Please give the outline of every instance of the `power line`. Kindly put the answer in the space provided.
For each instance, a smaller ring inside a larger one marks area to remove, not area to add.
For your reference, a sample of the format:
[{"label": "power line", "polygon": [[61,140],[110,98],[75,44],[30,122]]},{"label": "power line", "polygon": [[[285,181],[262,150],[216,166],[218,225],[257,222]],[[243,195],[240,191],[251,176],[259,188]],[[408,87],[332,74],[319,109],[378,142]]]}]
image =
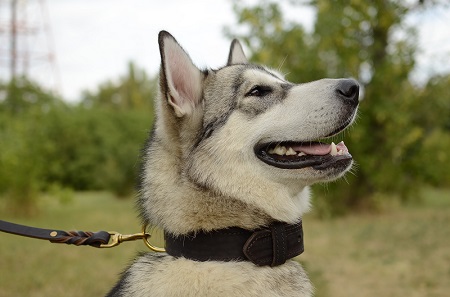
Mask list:
[{"label": "power line", "polygon": [[45,0],[0,0],[0,74],[3,79],[7,81],[17,77],[24,76],[40,82],[46,86],[58,92],[61,87],[60,77],[57,65],[53,39],[50,26],[48,11]]}]

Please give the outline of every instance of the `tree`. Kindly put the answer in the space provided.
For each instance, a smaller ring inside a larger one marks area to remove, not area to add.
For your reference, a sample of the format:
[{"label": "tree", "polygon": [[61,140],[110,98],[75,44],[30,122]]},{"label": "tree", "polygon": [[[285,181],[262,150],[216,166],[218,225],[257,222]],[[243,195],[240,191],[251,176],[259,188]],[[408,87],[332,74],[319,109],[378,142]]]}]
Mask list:
[{"label": "tree", "polygon": [[0,93],[2,97],[0,100],[0,112],[6,112],[20,116],[21,113],[29,111],[31,109],[38,108],[42,110],[48,110],[54,106],[63,104],[60,97],[54,93],[44,89],[36,83],[24,76],[22,77],[16,77],[12,79],[7,83],[0,83]]},{"label": "tree", "polygon": [[42,88],[37,84],[25,78],[16,78],[11,82],[0,85],[0,198],[6,198],[15,209],[25,212],[34,211],[39,193],[54,189],[93,190],[109,190],[121,196],[127,196],[134,190],[139,171],[140,150],[148,134],[153,119],[151,103],[154,95],[155,83],[130,62],[128,74],[120,79],[117,84],[100,85],[98,93],[85,92],[85,99],[79,104],[69,104],[49,91]]},{"label": "tree", "polygon": [[[245,28],[244,33],[236,34],[229,27],[226,34],[240,37],[253,53],[252,61],[276,67],[281,63],[289,81],[304,82],[327,77],[355,77],[363,84],[364,95],[356,125],[343,137],[358,164],[355,175],[347,175],[348,185],[342,182],[330,184],[326,188],[315,187],[322,195],[331,191],[334,197],[327,201],[324,209],[342,213],[346,208],[375,207],[381,198],[398,197],[403,200],[414,198],[420,185],[428,181],[423,168],[428,167],[431,176],[437,177],[432,165],[420,161],[434,149],[435,141],[430,142],[426,152],[422,149],[432,135],[422,124],[432,120],[433,115],[421,109],[424,99],[418,88],[411,83],[408,77],[415,64],[416,40],[416,31],[405,23],[406,15],[422,7],[407,1],[384,0],[368,1],[359,0],[345,1],[318,0],[314,1],[290,1],[291,5],[313,5],[317,11],[317,17],[313,31],[309,33],[298,23],[284,20],[280,2],[265,1],[249,8],[238,1],[234,1],[234,9],[240,26]],[[438,108],[441,103],[434,98],[428,98],[427,105],[431,108]],[[448,140],[448,134],[439,133],[435,138]],[[442,169],[445,173],[450,176],[449,169]],[[444,183],[442,178],[434,183]]]},{"label": "tree", "polygon": [[133,109],[147,109],[152,110],[152,98],[156,95],[157,78],[150,79],[144,70],[138,68],[133,62],[129,62],[128,67],[128,73],[124,76],[119,78],[118,82],[114,82],[109,80],[99,85],[97,90],[93,92],[89,91],[84,91],[82,95],[82,105],[86,107],[92,107],[111,108],[116,110]]},{"label": "tree", "polygon": [[447,91],[450,84],[450,74],[446,75],[441,75],[430,78],[427,84],[419,93],[420,100],[417,101],[414,110],[421,110],[413,115],[413,121],[423,129],[422,140],[416,149],[419,150],[419,159],[416,163],[420,164],[418,169],[425,178],[427,183],[439,187],[450,187],[450,173],[448,164],[450,164],[450,154],[449,150],[450,144],[450,93]]},{"label": "tree", "polygon": [[0,193],[3,197],[7,197],[11,211],[18,211],[28,214],[33,213],[36,209],[36,196],[44,182],[40,179],[47,164],[41,154],[41,148],[47,144],[41,126],[50,110],[64,108],[65,104],[54,94],[42,88],[37,84],[24,77],[13,78],[9,83],[0,84],[0,94],[4,95],[0,103]]}]

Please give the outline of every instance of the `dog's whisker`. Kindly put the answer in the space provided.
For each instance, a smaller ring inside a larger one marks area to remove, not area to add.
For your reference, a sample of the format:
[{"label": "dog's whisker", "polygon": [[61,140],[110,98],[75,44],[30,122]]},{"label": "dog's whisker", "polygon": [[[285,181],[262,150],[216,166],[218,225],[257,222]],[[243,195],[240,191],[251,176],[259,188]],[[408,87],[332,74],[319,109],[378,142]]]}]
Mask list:
[{"label": "dog's whisker", "polygon": [[[279,65],[277,69],[277,71],[281,72],[281,69],[285,62],[288,56],[286,55],[283,59]],[[286,75],[285,73],[284,75]]]}]

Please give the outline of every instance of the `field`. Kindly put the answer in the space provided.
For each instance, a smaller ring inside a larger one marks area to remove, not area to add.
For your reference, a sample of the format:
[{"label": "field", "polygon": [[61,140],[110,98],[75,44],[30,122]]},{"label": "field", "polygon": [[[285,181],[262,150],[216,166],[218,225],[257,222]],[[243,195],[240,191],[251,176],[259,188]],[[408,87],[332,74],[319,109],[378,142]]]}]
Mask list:
[{"label": "field", "polygon": [[304,219],[305,237],[305,253],[298,258],[304,263],[317,289],[317,296],[344,297],[352,296],[367,297],[372,296],[395,297],[401,296],[418,297],[440,297],[449,296],[450,288],[450,192],[427,190],[424,203],[401,208],[396,208],[379,215],[355,215],[334,220],[323,221]]},{"label": "field", "polygon": [[[424,203],[403,207],[397,207],[378,215],[362,214],[327,220],[318,220],[313,213],[304,218],[305,252],[297,259],[304,265],[316,287],[316,297],[364,296],[395,296],[430,297],[447,296],[450,291],[450,195],[448,191],[427,190]],[[103,296],[117,279],[122,270],[137,252],[147,250],[142,241],[125,243],[115,249],[100,249],[62,245],[0,233],[0,296],[67,296]],[[113,199],[109,193],[77,193],[70,203],[62,203],[48,197],[41,199],[40,214],[29,219],[13,217],[0,206],[0,219],[46,228],[89,230],[114,230],[123,233],[137,233],[140,228],[132,200]]]}]

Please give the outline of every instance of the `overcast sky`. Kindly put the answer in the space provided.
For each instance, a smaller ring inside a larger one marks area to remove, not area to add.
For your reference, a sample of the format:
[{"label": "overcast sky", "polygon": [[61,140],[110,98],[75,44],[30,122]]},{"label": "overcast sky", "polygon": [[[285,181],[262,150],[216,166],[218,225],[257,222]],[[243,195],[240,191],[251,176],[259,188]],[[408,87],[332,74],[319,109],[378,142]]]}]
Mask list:
[{"label": "overcast sky", "polygon": [[[224,64],[228,55],[229,40],[223,36],[223,26],[235,24],[235,19],[229,0],[198,0],[194,1],[172,0],[159,1],[137,0],[47,0],[46,4],[48,12],[53,41],[51,46],[56,54],[57,67],[60,79],[59,87],[64,98],[74,101],[78,99],[82,90],[95,88],[99,83],[109,79],[114,79],[125,73],[128,61],[134,61],[152,75],[156,73],[160,64],[157,40],[157,35],[160,30],[166,30],[173,34],[189,53],[196,64],[201,67],[218,67]],[[409,21],[419,28],[421,51],[418,57],[419,66],[415,76],[421,78],[438,71],[450,71],[450,7],[443,9],[430,11],[426,14],[411,17]],[[314,12],[310,9],[288,11],[288,17],[302,22],[310,30],[314,20]],[[34,70],[39,80],[48,80],[56,74],[53,70],[35,67]],[[0,75],[4,79],[7,74],[4,67]],[[32,17],[41,18],[41,14],[35,12]],[[28,0],[30,6],[37,0]],[[6,16],[0,12],[0,17],[4,20]],[[41,44],[42,49],[48,45]]]}]

